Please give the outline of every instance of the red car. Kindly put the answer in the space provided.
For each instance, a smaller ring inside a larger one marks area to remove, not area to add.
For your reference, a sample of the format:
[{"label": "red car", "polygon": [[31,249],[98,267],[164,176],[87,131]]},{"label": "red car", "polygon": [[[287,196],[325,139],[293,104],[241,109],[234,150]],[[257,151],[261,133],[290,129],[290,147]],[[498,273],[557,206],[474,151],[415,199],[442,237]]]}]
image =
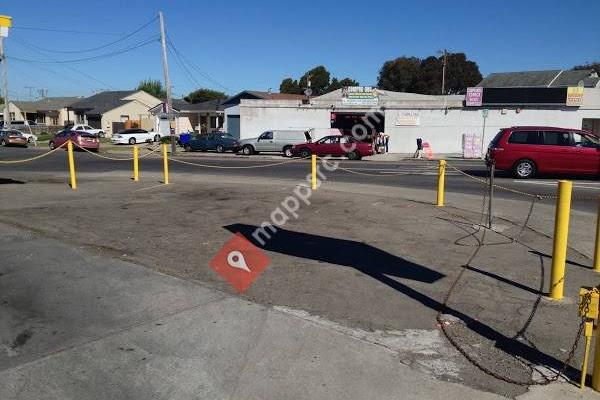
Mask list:
[{"label": "red car", "polygon": [[538,173],[546,173],[596,175],[600,174],[600,158],[599,137],[591,133],[581,130],[536,126],[519,126],[503,129],[497,134],[490,144],[486,160],[495,162],[496,169],[512,171],[515,177],[524,179],[533,177]]},{"label": "red car", "polygon": [[73,142],[75,151],[79,147],[92,151],[97,152],[100,146],[99,139],[95,135],[81,131],[64,130],[55,134],[53,138],[49,142],[50,150],[60,146],[66,142],[70,139]]},{"label": "red car", "polygon": [[326,136],[313,143],[303,143],[292,146],[292,155],[298,156],[306,158],[313,154],[320,156],[334,156],[339,157],[346,156],[351,160],[359,160],[363,157],[370,156],[374,154],[372,146],[370,143],[361,142],[350,136]]},{"label": "red car", "polygon": [[27,147],[28,141],[27,137],[24,136],[20,131],[16,130],[0,130],[0,146],[6,146],[11,145],[18,146]]}]

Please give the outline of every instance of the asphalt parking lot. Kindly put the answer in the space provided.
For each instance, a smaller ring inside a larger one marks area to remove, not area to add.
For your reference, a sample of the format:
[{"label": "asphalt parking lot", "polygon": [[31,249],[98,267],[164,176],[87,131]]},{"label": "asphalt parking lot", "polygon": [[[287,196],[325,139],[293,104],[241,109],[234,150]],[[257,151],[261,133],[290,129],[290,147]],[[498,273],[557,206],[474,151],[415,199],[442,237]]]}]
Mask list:
[{"label": "asphalt parking lot", "polygon": [[[433,207],[437,174],[434,162],[409,160],[394,162],[340,162],[341,169],[327,172],[321,187],[309,201],[264,246],[256,242],[270,258],[270,265],[241,298],[247,301],[392,350],[399,361],[413,371],[511,398],[526,392],[524,387],[492,378],[467,361],[442,335],[435,315],[442,309],[450,334],[457,338],[460,348],[510,380],[525,381],[546,368],[559,369],[572,343],[578,320],[575,299],[579,287],[596,279],[589,267],[589,241],[579,240],[593,230],[585,199],[573,213],[573,248],[569,255],[566,301],[556,304],[542,299],[548,284],[551,241],[544,233],[552,224],[552,202],[540,201],[534,206],[510,190],[499,196],[495,229],[500,233],[481,238],[477,228],[485,185],[457,171],[448,169],[448,208]],[[129,263],[194,283],[231,297],[240,295],[209,267],[209,261],[235,232],[248,237],[270,218],[308,174],[308,162],[268,157],[218,159],[212,155],[181,154],[178,158],[190,164],[171,163],[171,185],[161,185],[162,160],[154,155],[141,160],[142,180],[134,184],[130,179],[130,162],[111,160],[80,152],[75,154],[80,187],[74,192],[67,185],[65,153],[61,151],[33,162],[1,168],[4,207],[0,211],[0,222],[38,238],[57,241],[56,246],[70,246],[95,259]],[[56,324],[38,300],[30,303],[31,287],[6,278],[19,268],[19,260],[30,260],[36,254],[12,251],[9,239],[6,250],[15,257],[0,276],[0,285],[4,285],[2,313],[10,328],[1,339],[7,351],[0,364],[6,372],[43,358],[57,349],[79,350],[78,342],[67,329],[62,335],[48,335]],[[446,307],[443,300],[450,286],[475,249],[479,239],[485,242]],[[486,172],[480,162],[456,160],[450,163],[480,179]],[[3,149],[3,160],[42,153],[36,150]],[[538,188],[552,194],[554,181],[550,178],[526,183],[527,189]],[[594,181],[577,181],[575,190],[580,194],[594,193]],[[573,380],[577,377],[580,353],[566,371]],[[80,332],[83,321],[71,320],[73,332]],[[58,304],[52,315],[69,312]],[[502,186],[510,184],[513,178],[499,177]],[[101,304],[89,299],[91,309]],[[100,154],[112,158],[124,155]],[[518,244],[507,237],[519,237]],[[94,340],[104,340],[100,332]],[[521,225],[527,219],[528,229]]]}]

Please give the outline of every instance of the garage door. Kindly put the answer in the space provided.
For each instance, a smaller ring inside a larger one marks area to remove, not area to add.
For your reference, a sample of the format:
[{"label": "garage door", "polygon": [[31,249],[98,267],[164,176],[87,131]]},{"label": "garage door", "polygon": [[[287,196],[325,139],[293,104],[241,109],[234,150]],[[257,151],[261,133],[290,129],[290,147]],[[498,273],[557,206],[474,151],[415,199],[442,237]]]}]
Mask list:
[{"label": "garage door", "polygon": [[228,115],[227,118],[227,129],[228,133],[234,137],[239,139],[240,137],[240,116],[238,115]]}]

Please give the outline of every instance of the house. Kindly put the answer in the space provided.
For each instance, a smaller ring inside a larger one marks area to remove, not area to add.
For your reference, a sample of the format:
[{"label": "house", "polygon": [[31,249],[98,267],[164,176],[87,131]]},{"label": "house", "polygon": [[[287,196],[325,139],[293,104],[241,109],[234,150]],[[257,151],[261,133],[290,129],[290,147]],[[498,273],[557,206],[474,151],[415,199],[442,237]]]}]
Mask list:
[{"label": "house", "polygon": [[304,95],[281,93],[276,93],[260,91],[249,91],[247,90],[230,97],[221,103],[224,111],[224,130],[233,136],[239,138],[240,136],[240,104],[242,100],[272,100],[295,101],[300,104],[308,102],[308,97]]},{"label": "house", "polygon": [[[224,117],[223,99],[216,99],[194,104],[189,103],[182,99],[173,99],[173,111],[176,115],[176,125],[174,128],[180,133],[189,130],[193,130],[202,133],[221,129],[223,126]],[[161,103],[150,109],[150,113],[159,119],[167,117],[165,104]]]},{"label": "house", "polygon": [[11,116],[12,120],[26,120],[33,121],[39,124],[50,126],[65,126],[70,122],[73,115],[69,113],[68,107],[82,98],[80,97],[46,97],[41,99],[33,101],[13,101],[8,104],[12,104],[11,111]]},{"label": "house", "polygon": [[142,90],[131,90],[127,91],[104,91],[78,101],[70,105],[68,108],[74,115],[74,122],[86,124],[98,129],[102,129],[108,137],[117,132],[125,128],[129,121],[137,121],[139,126],[145,129],[152,129],[154,126],[154,119],[149,109],[161,103],[162,101]]}]

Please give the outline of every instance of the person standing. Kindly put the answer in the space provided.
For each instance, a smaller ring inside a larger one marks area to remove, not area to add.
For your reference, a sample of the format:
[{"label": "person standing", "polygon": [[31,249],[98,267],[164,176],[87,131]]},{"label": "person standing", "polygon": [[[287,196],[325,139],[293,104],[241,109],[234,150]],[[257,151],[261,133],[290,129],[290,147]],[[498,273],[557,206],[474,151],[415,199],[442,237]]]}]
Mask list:
[{"label": "person standing", "polygon": [[389,135],[384,133],[383,134],[385,150],[385,153],[388,153],[389,151]]},{"label": "person standing", "polygon": [[414,158],[420,159],[421,158],[422,158],[423,147],[423,143],[422,138],[417,138],[416,141],[417,145],[417,149],[415,153],[414,154]]}]

